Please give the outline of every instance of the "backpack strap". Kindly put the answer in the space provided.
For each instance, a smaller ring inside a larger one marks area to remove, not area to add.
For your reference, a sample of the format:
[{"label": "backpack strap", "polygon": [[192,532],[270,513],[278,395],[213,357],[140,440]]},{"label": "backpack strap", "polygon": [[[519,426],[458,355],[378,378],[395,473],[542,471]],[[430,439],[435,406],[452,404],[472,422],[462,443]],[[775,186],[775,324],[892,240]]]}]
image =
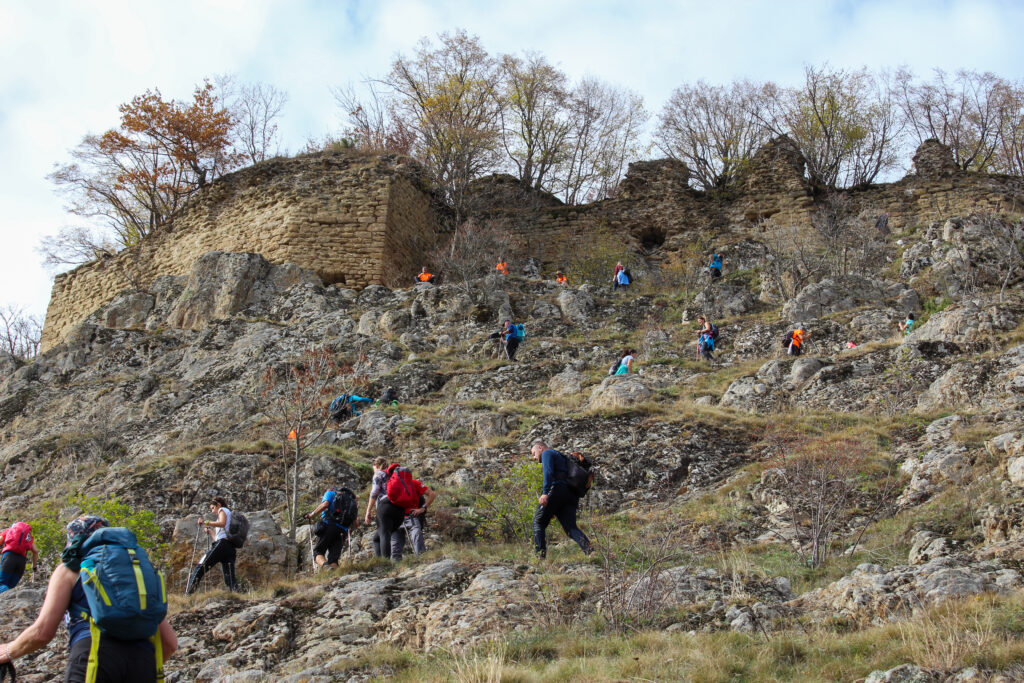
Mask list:
[{"label": "backpack strap", "polygon": [[136,554],[135,549],[131,548],[126,548],[131,560],[137,584],[140,607],[142,611],[146,611],[147,601],[147,593],[145,585],[145,581],[142,572],[139,560]]},{"label": "backpack strap", "polygon": [[85,683],[96,683],[98,671],[98,652],[100,644],[101,632],[94,620],[90,616],[89,621],[91,641],[85,679]]},{"label": "backpack strap", "polygon": [[164,679],[162,647],[162,640],[159,628],[157,630],[150,639],[154,646],[156,666],[156,683],[163,683]]}]

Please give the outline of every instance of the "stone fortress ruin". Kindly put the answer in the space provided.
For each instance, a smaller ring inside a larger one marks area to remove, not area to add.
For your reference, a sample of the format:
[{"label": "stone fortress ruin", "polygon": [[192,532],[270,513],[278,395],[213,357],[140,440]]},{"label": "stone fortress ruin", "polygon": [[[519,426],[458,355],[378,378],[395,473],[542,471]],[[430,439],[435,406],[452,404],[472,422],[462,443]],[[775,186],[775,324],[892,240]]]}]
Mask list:
[{"label": "stone fortress ruin", "polygon": [[[170,226],[120,253],[78,267],[55,278],[42,337],[43,351],[61,342],[75,325],[122,290],[148,287],[157,277],[186,274],[199,256],[210,251],[257,252],[274,264],[293,263],[315,272],[326,285],[337,284],[358,289],[370,284],[398,285],[409,282],[448,229],[450,215],[430,189],[417,162],[392,155],[368,156],[357,153],[327,153],[319,155],[267,161],[225,176],[207,187]],[[722,243],[756,232],[765,221],[808,228],[822,199],[805,179],[803,158],[782,139],[760,149],[740,183],[726,192],[702,192],[691,189],[687,166],[672,159],[632,163],[615,197],[587,205],[567,206],[552,197],[525,196],[509,176],[495,176],[478,183],[478,192],[490,191],[478,210],[480,218],[514,232],[525,256],[555,256],[570,239],[602,225],[622,235],[624,243],[642,251],[672,254],[703,229]],[[846,190],[850,212],[864,217],[889,213],[889,225],[895,230],[949,216],[1024,207],[1024,182],[1022,178],[962,172],[954,163],[949,149],[934,140],[923,143],[914,156],[913,172],[896,182]]]}]

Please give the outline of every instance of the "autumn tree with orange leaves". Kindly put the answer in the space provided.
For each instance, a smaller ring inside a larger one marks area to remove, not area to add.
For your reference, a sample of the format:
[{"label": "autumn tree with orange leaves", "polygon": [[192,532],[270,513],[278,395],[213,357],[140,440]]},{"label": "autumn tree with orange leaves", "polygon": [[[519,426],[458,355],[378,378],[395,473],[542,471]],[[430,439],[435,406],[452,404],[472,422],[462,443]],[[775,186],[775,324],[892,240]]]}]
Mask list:
[{"label": "autumn tree with orange leaves", "polygon": [[120,106],[121,125],[100,135],[87,135],[72,153],[73,163],[58,167],[49,178],[68,195],[70,214],[99,223],[110,231],[111,241],[97,240],[88,227],[66,228],[56,239],[42,247],[47,262],[53,265],[79,263],[134,244],[169,222],[188,200],[204,185],[242,163],[244,157],[234,149],[232,135],[233,117],[217,97],[213,85],[207,81],[195,88],[191,101],[164,100],[159,90],[149,91]]}]

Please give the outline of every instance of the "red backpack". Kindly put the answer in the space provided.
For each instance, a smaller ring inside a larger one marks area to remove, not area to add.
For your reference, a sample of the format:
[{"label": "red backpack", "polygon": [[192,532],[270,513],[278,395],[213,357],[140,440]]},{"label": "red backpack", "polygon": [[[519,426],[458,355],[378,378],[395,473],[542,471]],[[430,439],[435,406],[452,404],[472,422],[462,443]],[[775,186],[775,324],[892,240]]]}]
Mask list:
[{"label": "red backpack", "polygon": [[419,501],[419,496],[414,485],[410,470],[397,464],[393,464],[386,469],[387,478],[386,483],[386,490],[388,501],[393,504],[402,508],[407,511],[418,507]]},{"label": "red backpack", "polygon": [[33,539],[30,524],[23,522],[16,522],[6,531],[5,542],[2,552],[14,552],[20,555],[26,555],[30,550],[33,544]]}]

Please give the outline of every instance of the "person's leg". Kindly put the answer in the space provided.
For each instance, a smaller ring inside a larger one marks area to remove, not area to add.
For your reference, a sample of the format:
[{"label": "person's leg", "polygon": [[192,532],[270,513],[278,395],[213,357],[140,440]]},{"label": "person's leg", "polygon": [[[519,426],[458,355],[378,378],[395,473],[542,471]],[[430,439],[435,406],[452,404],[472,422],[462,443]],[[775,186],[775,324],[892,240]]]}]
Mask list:
[{"label": "person's leg", "polygon": [[12,551],[8,551],[0,555],[0,594],[17,586],[24,573],[27,561],[26,557]]},{"label": "person's leg", "polygon": [[229,591],[238,592],[238,587],[235,572],[236,549],[232,543],[225,538],[216,542],[213,548],[204,563],[209,567],[216,563],[220,563],[225,584]]},{"label": "person's leg", "polygon": [[546,555],[546,530],[554,514],[554,509],[549,498],[548,506],[544,506],[538,505],[533,520],[533,531],[535,552],[543,559]]},{"label": "person's leg", "polygon": [[404,520],[404,510],[397,508],[401,517],[396,516],[394,529],[392,533],[390,542],[391,560],[394,562],[400,562],[404,554],[404,550],[406,538],[406,532],[403,526]]},{"label": "person's leg", "polygon": [[333,525],[324,528],[319,535],[315,535],[316,541],[313,549],[314,557],[314,561],[318,567],[323,567],[327,560],[327,556],[331,543],[332,537],[331,532]]},{"label": "person's leg", "polygon": [[372,541],[374,554],[377,558],[382,556],[381,546],[379,530],[375,530],[372,536]]},{"label": "person's leg", "polygon": [[377,525],[379,541],[380,557],[391,559],[391,535],[393,531],[393,523],[388,508],[393,507],[386,501],[377,503]]},{"label": "person's leg", "polygon": [[509,360],[514,360],[518,347],[520,343],[518,339],[512,338],[508,340],[508,352]]},{"label": "person's leg", "polygon": [[336,569],[342,552],[347,539],[346,533],[338,527],[334,527],[337,531],[334,536],[327,553],[326,559],[328,566]]},{"label": "person's leg", "polygon": [[[567,535],[578,544],[585,553],[589,554],[592,550],[589,540],[585,534],[578,528],[576,520],[578,504],[578,498],[566,489],[558,491],[556,514],[560,524]],[[565,489],[564,485],[555,489]]]},{"label": "person's leg", "polygon": [[201,558],[199,563],[193,569],[187,583],[185,593],[187,596],[195,591],[206,572],[218,561],[213,555],[215,546],[209,549]]},{"label": "person's leg", "polygon": [[426,551],[423,534],[421,517],[410,516],[405,518],[403,523],[403,527],[408,534],[410,543],[413,553],[419,555]]}]

